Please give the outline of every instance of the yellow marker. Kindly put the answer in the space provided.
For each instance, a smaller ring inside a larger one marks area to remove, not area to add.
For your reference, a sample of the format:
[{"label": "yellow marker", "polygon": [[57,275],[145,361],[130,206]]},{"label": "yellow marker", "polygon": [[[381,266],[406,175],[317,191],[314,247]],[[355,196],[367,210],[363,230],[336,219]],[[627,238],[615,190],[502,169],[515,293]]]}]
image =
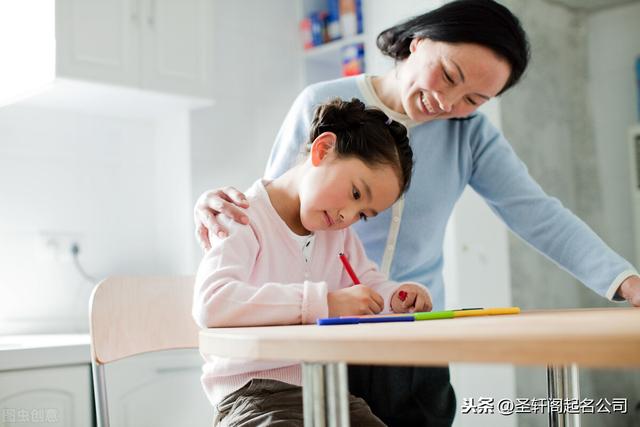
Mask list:
[{"label": "yellow marker", "polygon": [[520,314],[520,307],[499,307],[497,308],[490,308],[474,310],[466,310],[454,311],[454,318],[461,317],[477,316],[492,315]]}]

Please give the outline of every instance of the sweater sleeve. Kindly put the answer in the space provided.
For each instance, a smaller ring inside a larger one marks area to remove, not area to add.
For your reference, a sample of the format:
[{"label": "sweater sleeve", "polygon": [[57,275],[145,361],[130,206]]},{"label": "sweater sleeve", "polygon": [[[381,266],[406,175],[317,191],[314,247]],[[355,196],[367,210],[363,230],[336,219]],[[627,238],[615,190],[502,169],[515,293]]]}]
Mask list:
[{"label": "sweater sleeve", "polygon": [[260,245],[252,227],[234,223],[229,220],[225,224],[229,231],[228,237],[224,239],[213,239],[211,248],[205,255],[201,262],[196,277],[192,312],[195,321],[201,328],[216,327],[276,325],[313,323],[318,318],[328,316],[327,293],[326,282],[278,283],[268,282],[257,285],[251,284],[249,280],[260,251]]},{"label": "sweater sleeve", "polygon": [[[400,285],[400,283],[390,280],[379,270],[377,265],[367,257],[363,246],[357,235],[351,228],[346,228],[346,233],[344,247],[344,252],[363,286],[364,285],[369,287],[381,295],[384,301],[384,306],[383,313],[391,312],[390,304],[393,293]],[[346,279],[349,284],[351,280],[347,275]]]},{"label": "sweater sleeve", "polygon": [[312,87],[307,87],[297,97],[287,115],[276,137],[275,143],[272,148],[265,172],[264,177],[271,180],[277,178],[294,165],[298,158],[305,153],[305,143],[309,136],[309,131],[315,106],[312,95]]},{"label": "sweater sleeve", "polygon": [[630,275],[637,274],[633,266],[607,246],[598,235],[568,209],[564,207],[558,199],[548,196],[529,174],[525,165],[517,156],[510,145],[501,134],[486,120],[480,120],[479,128],[473,129],[470,139],[472,162],[472,169],[469,183],[487,202],[492,209],[506,224],[512,230],[523,239],[597,293],[611,300],[621,300],[616,294],[617,289],[623,280]]}]

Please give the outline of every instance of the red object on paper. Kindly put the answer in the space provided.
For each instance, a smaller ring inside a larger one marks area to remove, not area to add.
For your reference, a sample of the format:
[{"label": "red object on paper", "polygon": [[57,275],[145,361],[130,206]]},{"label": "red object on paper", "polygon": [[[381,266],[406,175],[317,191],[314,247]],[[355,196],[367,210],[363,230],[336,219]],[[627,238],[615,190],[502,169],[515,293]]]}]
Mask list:
[{"label": "red object on paper", "polygon": [[352,280],[354,284],[359,284],[361,283],[352,268],[348,260],[344,254],[345,253],[340,253],[339,256],[343,264],[345,269],[349,275]]},{"label": "red object on paper", "polygon": [[407,296],[407,292],[401,290],[398,295],[399,299],[404,302]]}]

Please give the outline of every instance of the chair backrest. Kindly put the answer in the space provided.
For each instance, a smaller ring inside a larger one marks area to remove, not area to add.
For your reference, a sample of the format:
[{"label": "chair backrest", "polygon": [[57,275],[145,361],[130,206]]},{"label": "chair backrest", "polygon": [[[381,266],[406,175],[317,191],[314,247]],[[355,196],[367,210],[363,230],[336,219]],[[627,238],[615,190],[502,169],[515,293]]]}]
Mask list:
[{"label": "chair backrest", "polygon": [[191,316],[194,277],[109,277],[98,284],[92,293],[90,307],[91,350],[93,361],[99,364],[105,364],[120,359],[142,353],[163,350],[198,347],[198,327]]}]

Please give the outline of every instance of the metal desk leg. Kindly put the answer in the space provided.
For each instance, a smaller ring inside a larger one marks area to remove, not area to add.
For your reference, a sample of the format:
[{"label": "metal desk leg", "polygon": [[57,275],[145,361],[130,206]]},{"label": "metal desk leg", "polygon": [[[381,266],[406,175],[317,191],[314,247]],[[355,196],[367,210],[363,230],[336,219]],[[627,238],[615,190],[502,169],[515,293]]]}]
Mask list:
[{"label": "metal desk leg", "polygon": [[304,423],[305,427],[349,427],[349,409],[347,379],[347,367],[345,363],[302,363],[303,391]]},{"label": "metal desk leg", "polygon": [[[549,404],[555,399],[560,399],[564,406],[569,399],[579,399],[579,382],[577,365],[573,364],[569,366],[561,365],[551,365],[547,366],[547,384]],[[549,427],[580,427],[580,418],[579,414],[568,414],[563,408],[562,413],[556,412],[552,412],[549,406]]]}]

